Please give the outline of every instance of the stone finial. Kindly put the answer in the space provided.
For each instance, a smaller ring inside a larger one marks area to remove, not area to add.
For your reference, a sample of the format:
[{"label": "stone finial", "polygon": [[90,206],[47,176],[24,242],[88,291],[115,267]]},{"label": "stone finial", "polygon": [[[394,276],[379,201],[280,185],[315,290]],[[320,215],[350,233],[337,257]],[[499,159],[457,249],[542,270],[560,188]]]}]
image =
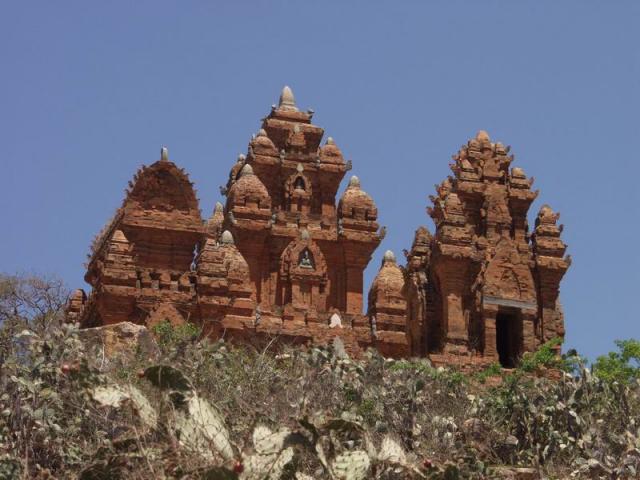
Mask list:
[{"label": "stone finial", "polygon": [[241,163],[245,162],[246,158],[246,156],[242,153],[238,155],[237,159],[237,163]]},{"label": "stone finial", "polygon": [[483,142],[489,142],[490,140],[489,134],[484,130],[480,130],[476,135],[476,140]]},{"label": "stone finial", "polygon": [[284,86],[280,96],[278,108],[279,110],[292,111],[298,111],[293,93],[289,86]]},{"label": "stone finial", "polygon": [[161,149],[161,155],[160,160],[163,161],[167,162],[169,161],[168,152],[168,148],[163,146]]},{"label": "stone finial", "polygon": [[329,145],[335,145],[335,141],[334,140],[331,136],[327,138],[326,144]]},{"label": "stone finial", "polygon": [[221,242],[222,244],[231,245],[235,244],[235,242],[233,236],[229,230],[226,230],[222,233],[221,238]]},{"label": "stone finial", "polygon": [[257,137],[267,137],[267,133],[265,129],[261,128],[258,132]]},{"label": "stone finial", "polygon": [[223,206],[221,202],[216,202],[214,209],[214,214],[216,213],[223,212],[224,207]]},{"label": "stone finial", "polygon": [[348,187],[359,188],[361,186],[359,178],[357,176],[353,175],[350,179],[349,182]]},{"label": "stone finial", "polygon": [[560,213],[555,213],[551,207],[547,204],[543,204],[538,213],[535,224],[537,226],[541,224],[551,225],[555,225],[560,216]]},{"label": "stone finial", "polygon": [[512,170],[512,176],[517,177],[525,177],[525,174],[523,169],[519,167],[513,167]]},{"label": "stone finial", "polygon": [[395,264],[396,263],[396,259],[395,255],[392,250],[387,250],[384,254],[383,259],[383,263],[385,263],[390,262]]},{"label": "stone finial", "polygon": [[253,175],[254,173],[252,168],[250,164],[245,164],[242,169],[240,173],[240,177],[247,175]]}]

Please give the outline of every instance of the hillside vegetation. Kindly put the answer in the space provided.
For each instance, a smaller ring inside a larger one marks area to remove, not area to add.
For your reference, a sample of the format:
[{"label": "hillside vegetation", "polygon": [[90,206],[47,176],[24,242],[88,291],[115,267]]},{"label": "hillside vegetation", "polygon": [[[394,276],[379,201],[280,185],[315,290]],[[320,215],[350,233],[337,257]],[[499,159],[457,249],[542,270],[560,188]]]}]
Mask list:
[{"label": "hillside vegetation", "polygon": [[261,350],[200,339],[195,327],[175,329],[164,323],[154,329],[160,350],[156,356],[134,351],[113,359],[94,355],[81,340],[77,327],[60,322],[63,290],[45,288],[51,282],[2,277],[0,287],[0,478],[161,479],[340,479],[629,478],[640,477],[640,384],[638,380],[638,341],[620,342],[618,351],[597,361],[591,373],[577,355],[554,356],[551,344],[524,358],[519,369],[507,372],[494,367],[467,377],[453,370],[433,367],[425,360],[388,360],[372,351],[358,361],[348,357],[339,341],[329,347],[304,350],[278,346],[276,341]]}]

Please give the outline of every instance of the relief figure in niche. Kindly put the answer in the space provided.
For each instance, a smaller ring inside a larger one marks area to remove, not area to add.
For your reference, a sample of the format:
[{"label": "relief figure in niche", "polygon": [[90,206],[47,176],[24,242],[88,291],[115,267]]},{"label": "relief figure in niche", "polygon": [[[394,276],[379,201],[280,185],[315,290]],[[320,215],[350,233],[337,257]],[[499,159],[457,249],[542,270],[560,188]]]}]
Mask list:
[{"label": "relief figure in niche", "polygon": [[298,176],[295,181],[294,184],[294,189],[297,189],[305,191],[306,189],[306,187],[304,179],[300,176]]},{"label": "relief figure in niche", "polygon": [[314,266],[313,257],[309,249],[306,248],[300,253],[298,265],[303,268],[307,268],[312,269],[316,268]]}]

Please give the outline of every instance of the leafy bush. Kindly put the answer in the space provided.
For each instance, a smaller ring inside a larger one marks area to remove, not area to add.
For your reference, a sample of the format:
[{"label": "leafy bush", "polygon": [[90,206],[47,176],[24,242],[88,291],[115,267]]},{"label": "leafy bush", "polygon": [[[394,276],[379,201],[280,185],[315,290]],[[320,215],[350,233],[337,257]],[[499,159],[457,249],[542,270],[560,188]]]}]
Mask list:
[{"label": "leafy bush", "polygon": [[165,320],[153,326],[152,330],[160,347],[164,349],[168,349],[175,348],[198,338],[201,333],[201,329],[193,323],[186,323],[175,326],[172,325],[169,320]]},{"label": "leafy bush", "polygon": [[480,371],[473,374],[473,378],[481,383],[485,383],[488,378],[493,377],[501,376],[502,372],[502,369],[499,363],[493,363],[484,369]]},{"label": "leafy bush", "polygon": [[626,340],[619,340],[615,342],[619,351],[615,352],[611,352],[607,355],[598,357],[593,367],[593,373],[605,381],[612,382],[618,382],[624,384],[628,384],[640,378],[640,341],[631,339]]},{"label": "leafy bush", "polygon": [[562,359],[558,354],[558,350],[562,342],[561,338],[556,337],[543,344],[539,349],[534,352],[526,352],[522,357],[518,368],[525,372],[533,372],[542,367],[549,368],[554,368],[565,369],[565,365]]}]

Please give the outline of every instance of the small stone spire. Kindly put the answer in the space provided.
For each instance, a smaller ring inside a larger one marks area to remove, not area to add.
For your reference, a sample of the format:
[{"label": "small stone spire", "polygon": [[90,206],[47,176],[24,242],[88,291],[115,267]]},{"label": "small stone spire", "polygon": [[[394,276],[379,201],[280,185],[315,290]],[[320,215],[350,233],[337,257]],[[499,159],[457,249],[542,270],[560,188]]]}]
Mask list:
[{"label": "small stone spire", "polygon": [[387,250],[384,255],[383,258],[383,264],[388,262],[396,264],[396,259],[395,255],[392,250]]},{"label": "small stone spire", "polygon": [[349,181],[348,188],[360,188],[361,185],[360,182],[359,178],[357,176],[353,175],[350,179]]},{"label": "small stone spire", "polygon": [[238,155],[237,159],[237,163],[244,163],[246,159],[246,156],[242,153]]},{"label": "small stone spire", "polygon": [[289,86],[284,86],[280,96],[278,109],[280,110],[297,112],[298,110],[292,90]]},{"label": "small stone spire", "polygon": [[221,243],[224,244],[228,245],[232,245],[235,243],[234,240],[233,236],[229,230],[226,230],[222,233],[221,238]]},{"label": "small stone spire", "polygon": [[267,133],[265,129],[262,128],[258,131],[257,136],[258,137],[267,137]]},{"label": "small stone spire", "polygon": [[334,140],[330,135],[327,139],[326,144],[329,145],[335,145],[335,141]]},{"label": "small stone spire", "polygon": [[161,149],[161,155],[160,160],[168,162],[169,161],[168,152],[168,148],[164,146]]},{"label": "small stone spire", "polygon": [[476,135],[476,140],[483,142],[490,142],[490,138],[488,134],[485,130],[480,130]]},{"label": "small stone spire", "polygon": [[242,169],[240,173],[240,177],[247,175],[253,175],[254,173],[252,168],[250,164],[245,164]]},{"label": "small stone spire", "polygon": [[224,208],[221,202],[217,201],[219,202],[216,202],[213,213],[214,215],[217,213],[222,213]]}]

